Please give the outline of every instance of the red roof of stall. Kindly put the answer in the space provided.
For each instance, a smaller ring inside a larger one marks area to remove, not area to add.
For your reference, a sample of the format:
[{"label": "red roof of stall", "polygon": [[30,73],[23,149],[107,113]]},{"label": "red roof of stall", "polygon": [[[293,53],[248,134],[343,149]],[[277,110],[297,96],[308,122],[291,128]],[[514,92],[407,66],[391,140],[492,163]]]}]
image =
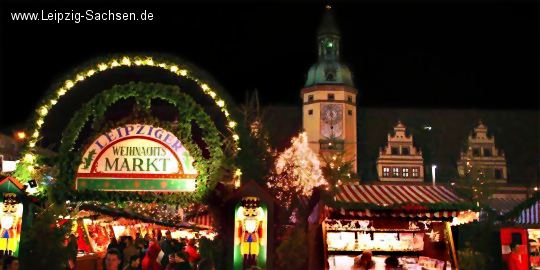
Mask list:
[{"label": "red roof of stall", "polygon": [[351,185],[344,185],[339,188],[339,192],[334,197],[336,201],[356,203],[360,203],[373,204],[382,206],[386,206],[398,204],[418,204],[423,203],[427,204],[440,203],[457,203],[465,201],[459,197],[452,191],[444,186],[438,185],[434,186],[430,185],[410,185],[388,184],[375,184],[365,185],[353,184]]},{"label": "red roof of stall", "polygon": [[475,208],[472,202],[467,202],[461,198],[448,187],[442,185],[408,184],[380,183],[382,184],[351,184],[339,186],[332,201],[325,201],[324,216],[334,218],[370,218],[375,217],[437,219],[442,219],[446,220],[458,216],[462,213]]}]

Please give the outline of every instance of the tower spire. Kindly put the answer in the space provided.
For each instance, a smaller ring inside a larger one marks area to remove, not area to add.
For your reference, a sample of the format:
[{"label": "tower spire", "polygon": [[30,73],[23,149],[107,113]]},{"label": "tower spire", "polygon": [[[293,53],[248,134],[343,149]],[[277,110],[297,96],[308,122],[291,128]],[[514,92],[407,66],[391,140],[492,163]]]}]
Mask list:
[{"label": "tower spire", "polygon": [[319,55],[319,60],[339,60],[340,40],[340,33],[331,5],[326,5],[321,24],[318,31]]},{"label": "tower spire", "polygon": [[341,36],[333,10],[331,6],[327,5],[323,12],[322,20],[317,33],[318,61],[309,69],[305,85],[306,87],[323,84],[341,84],[353,87],[352,75],[348,67],[340,61]]}]

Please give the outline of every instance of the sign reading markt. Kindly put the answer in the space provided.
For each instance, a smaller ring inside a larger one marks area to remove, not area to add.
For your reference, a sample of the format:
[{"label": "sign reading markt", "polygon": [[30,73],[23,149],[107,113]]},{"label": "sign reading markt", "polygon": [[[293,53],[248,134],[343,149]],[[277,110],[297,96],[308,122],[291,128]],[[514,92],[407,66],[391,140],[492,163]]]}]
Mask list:
[{"label": "sign reading markt", "polygon": [[198,174],[193,165],[193,159],[181,142],[176,136],[167,130],[149,125],[135,124],[129,124],[124,126],[113,129],[106,133],[99,136],[86,150],[76,176],[76,189],[86,189],[110,191],[167,191],[190,192],[195,190],[195,180]]}]

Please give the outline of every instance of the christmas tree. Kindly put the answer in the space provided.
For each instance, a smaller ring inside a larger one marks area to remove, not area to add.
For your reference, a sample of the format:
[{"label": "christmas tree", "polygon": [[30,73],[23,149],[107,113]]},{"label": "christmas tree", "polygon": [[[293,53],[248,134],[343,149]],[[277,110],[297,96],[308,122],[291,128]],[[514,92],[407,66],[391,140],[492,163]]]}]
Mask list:
[{"label": "christmas tree", "polygon": [[320,167],[320,162],[316,153],[309,148],[308,143],[307,134],[304,132],[295,137],[291,141],[292,145],[279,154],[276,159],[274,171],[269,180],[268,185],[271,190],[284,207],[288,209],[295,198],[302,197],[308,197],[312,195],[312,190],[316,187],[327,184]]},{"label": "christmas tree", "polygon": [[354,160],[345,160],[343,152],[337,152],[331,153],[322,154],[321,157],[325,165],[321,168],[324,176],[331,188],[336,188],[344,184],[350,183],[357,182],[358,177],[354,172]]}]

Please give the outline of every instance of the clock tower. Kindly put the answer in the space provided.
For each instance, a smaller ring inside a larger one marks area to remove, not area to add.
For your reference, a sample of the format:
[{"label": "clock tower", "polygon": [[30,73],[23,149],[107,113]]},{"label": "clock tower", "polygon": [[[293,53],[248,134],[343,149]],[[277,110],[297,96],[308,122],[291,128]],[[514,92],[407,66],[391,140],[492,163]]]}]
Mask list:
[{"label": "clock tower", "polygon": [[318,61],[310,67],[304,87],[301,91],[301,96],[303,103],[303,128],[307,134],[310,148],[321,155],[329,157],[339,153],[343,155],[345,161],[354,160],[354,169],[356,173],[357,146],[356,113],[356,101],[357,91],[354,86],[351,72],[347,66],[340,61],[340,35],[331,7],[327,6],[318,33],[317,41],[318,49]]}]

